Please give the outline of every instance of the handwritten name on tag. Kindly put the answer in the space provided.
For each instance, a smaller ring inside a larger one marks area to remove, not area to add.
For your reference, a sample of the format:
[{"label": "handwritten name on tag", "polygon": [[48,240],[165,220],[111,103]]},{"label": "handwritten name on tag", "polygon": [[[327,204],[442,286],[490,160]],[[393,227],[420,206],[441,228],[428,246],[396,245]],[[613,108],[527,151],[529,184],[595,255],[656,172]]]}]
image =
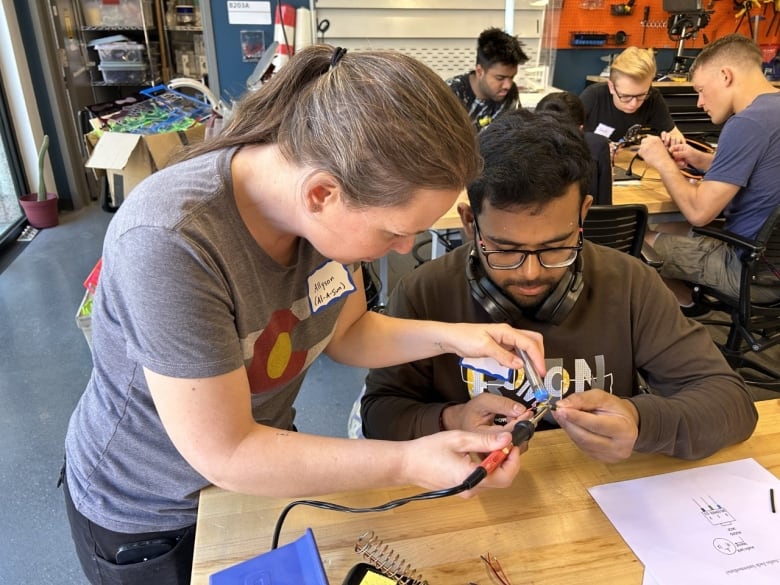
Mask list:
[{"label": "handwritten name on tag", "polygon": [[331,303],[356,290],[351,274],[345,266],[335,261],[328,261],[312,272],[307,279],[308,287],[308,297],[312,315],[327,306]]}]

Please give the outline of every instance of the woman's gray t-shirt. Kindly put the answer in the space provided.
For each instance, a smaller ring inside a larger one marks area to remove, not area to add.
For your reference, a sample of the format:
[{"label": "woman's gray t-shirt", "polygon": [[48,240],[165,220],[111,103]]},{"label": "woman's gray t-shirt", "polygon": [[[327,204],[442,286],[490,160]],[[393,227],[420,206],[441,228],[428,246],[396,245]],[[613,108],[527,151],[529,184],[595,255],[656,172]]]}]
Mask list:
[{"label": "woman's gray t-shirt", "polygon": [[293,404],[306,370],[328,344],[345,297],[354,289],[351,268],[326,259],[301,238],[293,266],[280,266],[258,246],[240,217],[233,195],[230,166],[235,149],[207,154],[159,171],[142,182],[125,201],[109,225],[103,249],[103,263],[92,318],[94,368],[90,380],[72,416],[66,439],[68,486],[78,511],[108,530],[131,533],[177,529],[195,522],[199,490],[209,483],[182,458],[166,434],[146,384],[143,368],[171,377],[198,378],[222,375],[245,365],[250,383],[254,419],[263,424],[288,429],[293,426]]}]

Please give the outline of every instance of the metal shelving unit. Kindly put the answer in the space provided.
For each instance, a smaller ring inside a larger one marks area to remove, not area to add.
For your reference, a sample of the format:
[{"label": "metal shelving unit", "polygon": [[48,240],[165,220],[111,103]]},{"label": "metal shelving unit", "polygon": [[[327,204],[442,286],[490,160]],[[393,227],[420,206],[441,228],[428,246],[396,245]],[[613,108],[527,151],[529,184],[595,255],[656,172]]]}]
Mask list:
[{"label": "metal shelving unit", "polygon": [[[162,45],[164,41],[159,33],[161,28],[158,24],[160,13],[157,9],[157,1],[147,0],[126,0],[130,2],[137,2],[137,8],[140,20],[140,25],[105,24],[97,25],[87,24],[86,18],[82,19],[80,27],[80,35],[87,59],[87,65],[90,78],[90,82],[93,87],[150,87],[161,83],[163,77],[160,59],[163,49]],[[126,37],[131,41],[143,45],[145,56],[146,72],[141,82],[106,81],[99,70],[100,60],[96,49],[90,44],[103,36],[108,37],[114,35],[121,35]],[[84,0],[77,0],[74,6],[84,14]]]},{"label": "metal shelving unit", "polygon": [[208,75],[204,30],[200,5],[193,3],[197,8],[192,14],[193,23],[180,23],[175,10],[179,0],[157,0],[160,4],[160,12],[163,24],[163,41],[162,45],[165,51],[165,56],[169,65],[167,75],[163,76],[166,83],[175,78],[190,78],[206,83]]}]

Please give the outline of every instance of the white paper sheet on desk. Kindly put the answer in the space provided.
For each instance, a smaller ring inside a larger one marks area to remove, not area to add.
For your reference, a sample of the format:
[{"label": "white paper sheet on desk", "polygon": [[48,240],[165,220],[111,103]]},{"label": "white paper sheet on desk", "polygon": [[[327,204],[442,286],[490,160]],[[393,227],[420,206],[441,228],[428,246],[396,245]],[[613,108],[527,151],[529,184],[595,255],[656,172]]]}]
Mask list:
[{"label": "white paper sheet on desk", "polygon": [[773,488],[780,494],[780,481],[752,458],[732,462],[593,487],[589,491],[624,539],[645,566],[647,577],[661,585],[743,585],[777,585],[780,581],[780,514],[773,514],[770,508],[769,489]]}]

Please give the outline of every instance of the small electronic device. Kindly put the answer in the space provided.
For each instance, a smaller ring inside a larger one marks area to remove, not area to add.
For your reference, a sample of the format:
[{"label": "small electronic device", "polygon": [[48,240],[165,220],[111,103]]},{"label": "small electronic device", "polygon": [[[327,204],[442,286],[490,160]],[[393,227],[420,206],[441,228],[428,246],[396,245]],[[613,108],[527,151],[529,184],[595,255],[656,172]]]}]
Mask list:
[{"label": "small electronic device", "polygon": [[549,401],[549,394],[545,387],[542,379],[540,375],[536,370],[527,353],[523,349],[518,349],[517,353],[522,358],[526,378],[534,394],[535,399],[539,403],[543,403]]},{"label": "small electronic device", "polygon": [[173,549],[177,542],[175,538],[159,538],[129,543],[122,545],[118,548],[115,559],[116,565],[123,565],[141,563],[159,557]]},{"label": "small electronic device", "polygon": [[347,575],[342,585],[396,585],[397,581],[387,576],[371,565],[367,563],[357,563],[350,571]]}]

